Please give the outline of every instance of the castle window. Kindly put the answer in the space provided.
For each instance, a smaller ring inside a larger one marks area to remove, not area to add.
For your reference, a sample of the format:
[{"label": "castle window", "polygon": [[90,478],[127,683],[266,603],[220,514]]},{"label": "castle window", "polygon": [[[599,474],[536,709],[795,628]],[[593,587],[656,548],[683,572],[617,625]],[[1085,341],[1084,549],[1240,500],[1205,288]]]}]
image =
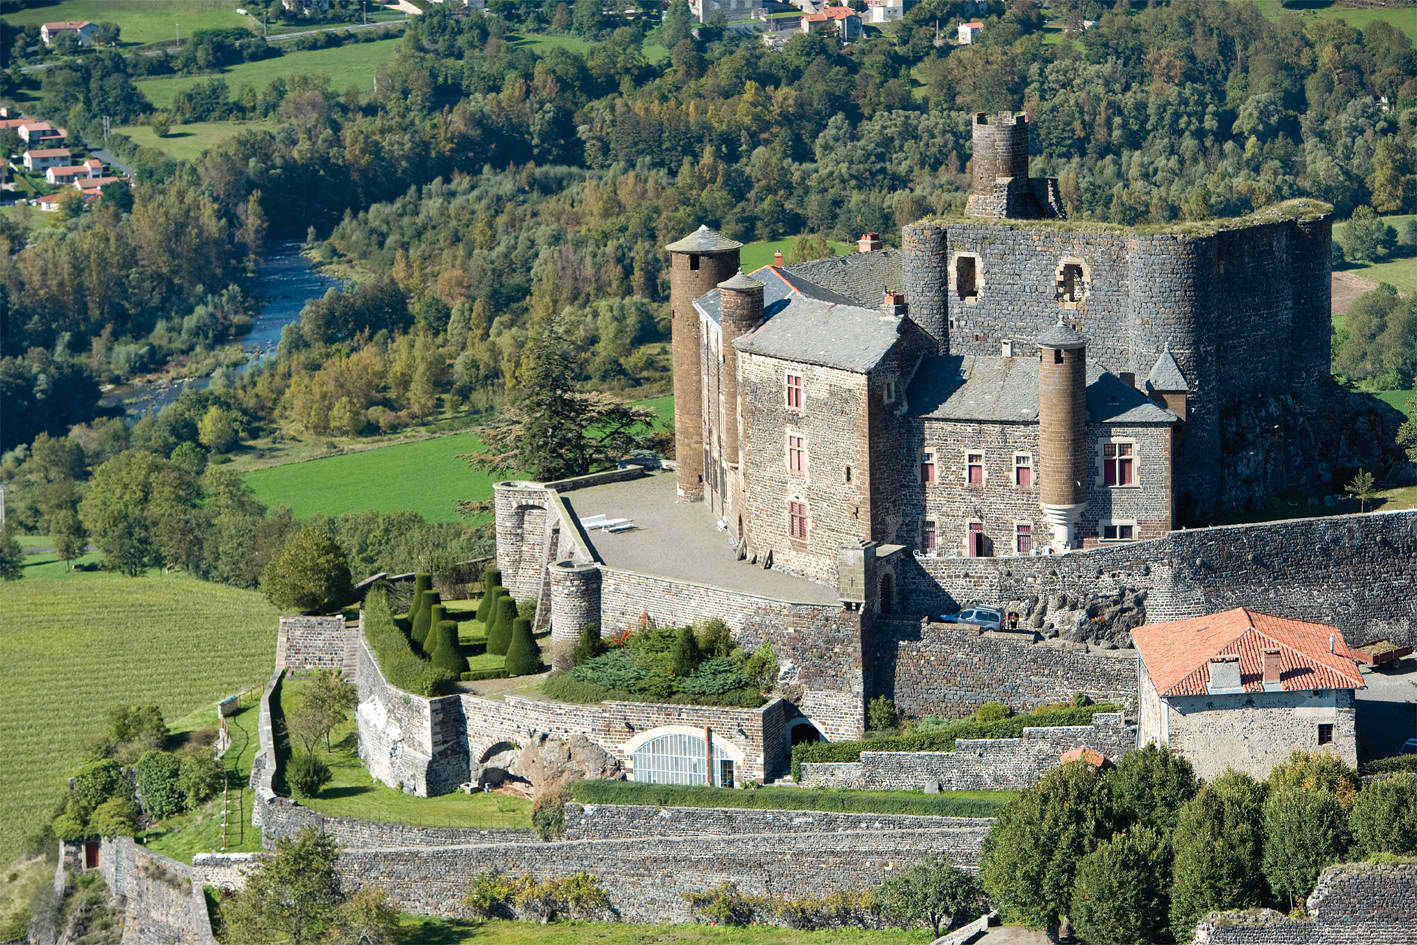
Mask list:
[{"label": "castle window", "polygon": [[1062,301],[1075,303],[1081,301],[1083,297],[1083,274],[1081,265],[1069,263],[1062,266],[1062,272],[1059,282],[1059,297]]},{"label": "castle window", "polygon": [[934,554],[937,549],[937,527],[936,522],[932,519],[925,519],[922,524],[921,539],[921,551],[926,554]]},{"label": "castle window", "polygon": [[884,382],[883,395],[883,399],[886,404],[891,404],[895,402],[896,396],[896,386],[894,380],[887,380]]},{"label": "castle window", "polygon": [[977,298],[977,261],[975,257],[962,255],[956,258],[955,274],[956,278],[956,290],[959,300],[972,300]]},{"label": "castle window", "polygon": [[992,557],[992,544],[984,534],[982,522],[975,521],[967,523],[966,544],[966,557]]},{"label": "castle window", "polygon": [[786,376],[786,405],[788,409],[801,409],[803,404],[803,379],[801,375],[789,373]]},{"label": "castle window", "polygon": [[1014,477],[1016,487],[1032,487],[1032,459],[1031,454],[1014,454]]},{"label": "castle window", "polygon": [[967,453],[966,460],[966,480],[969,486],[983,486],[985,481],[984,453]]},{"label": "castle window", "polygon": [[805,541],[807,537],[807,514],[805,502],[788,502],[789,522],[789,537]]},{"label": "castle window", "polygon": [[922,453],[920,471],[922,484],[928,485],[932,484],[936,481],[935,458],[934,452],[927,450]]},{"label": "castle window", "polygon": [[1134,465],[1135,459],[1135,443],[1124,441],[1115,441],[1103,444],[1103,484],[1110,487],[1129,486],[1135,485]]},{"label": "castle window", "polygon": [[844,483],[851,483],[853,478],[853,471],[852,466],[846,465],[844,469]]},{"label": "castle window", "polygon": [[805,470],[805,452],[804,437],[789,435],[787,448],[788,458],[788,467],[790,472],[795,475],[802,475]]},{"label": "castle window", "polygon": [[1328,745],[1333,743],[1333,725],[1330,723],[1321,723],[1317,725],[1317,743],[1320,745]]},{"label": "castle window", "polygon": [[1033,548],[1031,524],[1025,523],[1017,523],[1015,526],[1015,541],[1016,553],[1020,555],[1028,555],[1032,553]]},{"label": "castle window", "polygon": [[689,267],[690,271],[698,271],[700,268],[700,258],[698,254],[689,254]]},{"label": "castle window", "polygon": [[1100,524],[1099,531],[1101,539],[1105,541],[1119,541],[1132,540],[1137,537],[1137,526],[1135,522],[1116,522],[1104,521]]}]

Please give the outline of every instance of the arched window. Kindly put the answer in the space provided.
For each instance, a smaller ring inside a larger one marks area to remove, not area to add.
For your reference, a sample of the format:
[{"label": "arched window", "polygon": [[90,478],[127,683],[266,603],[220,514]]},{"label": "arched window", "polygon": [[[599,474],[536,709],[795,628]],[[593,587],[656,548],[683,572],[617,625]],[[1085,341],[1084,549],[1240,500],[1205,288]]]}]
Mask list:
[{"label": "arched window", "polygon": [[[647,740],[632,751],[633,779],[638,782],[662,784],[707,784],[705,769],[706,755],[704,736],[679,732],[670,732]],[[710,761],[714,786],[731,787],[735,785],[735,760],[718,751],[718,745],[714,744]]]}]

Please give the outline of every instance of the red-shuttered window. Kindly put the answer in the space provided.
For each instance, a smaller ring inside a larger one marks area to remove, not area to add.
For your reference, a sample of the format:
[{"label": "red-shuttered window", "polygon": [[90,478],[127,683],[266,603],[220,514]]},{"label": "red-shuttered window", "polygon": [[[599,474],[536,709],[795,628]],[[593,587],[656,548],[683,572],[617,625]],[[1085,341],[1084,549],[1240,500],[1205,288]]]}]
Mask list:
[{"label": "red-shuttered window", "polygon": [[967,453],[967,483],[972,486],[983,486],[985,477],[984,453]]},{"label": "red-shuttered window", "polygon": [[807,537],[807,514],[805,502],[788,502],[789,520],[789,537],[806,541]]},{"label": "red-shuttered window", "polygon": [[1127,442],[1111,442],[1103,445],[1103,481],[1106,486],[1130,486],[1135,484],[1135,464],[1134,444]]},{"label": "red-shuttered window", "polygon": [[926,451],[921,454],[920,474],[922,483],[927,485],[935,483],[936,479],[936,473],[935,454],[931,451]]},{"label": "red-shuttered window", "polygon": [[1015,485],[1019,487],[1032,487],[1032,458],[1030,454],[1015,454],[1014,459],[1014,471]]},{"label": "red-shuttered window", "polygon": [[795,475],[802,475],[805,470],[805,452],[804,437],[789,435],[787,448],[788,456],[788,467],[790,472]]}]

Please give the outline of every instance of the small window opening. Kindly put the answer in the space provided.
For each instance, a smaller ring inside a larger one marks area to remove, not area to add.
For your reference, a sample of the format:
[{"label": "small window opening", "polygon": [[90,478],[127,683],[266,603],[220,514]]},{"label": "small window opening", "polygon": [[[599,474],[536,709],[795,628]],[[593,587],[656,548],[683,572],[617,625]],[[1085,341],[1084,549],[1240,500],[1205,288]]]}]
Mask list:
[{"label": "small window opening", "polygon": [[689,267],[690,271],[698,271],[700,268],[700,258],[698,254],[689,254]]},{"label": "small window opening", "polygon": [[1016,454],[1014,458],[1015,472],[1015,485],[1021,487],[1032,487],[1032,475],[1031,456],[1027,454]]},{"label": "small window opening", "polygon": [[1120,377],[1121,381],[1129,387],[1135,388],[1135,374],[1132,372],[1121,372]]},{"label": "small window opening", "polygon": [[1103,444],[1103,477],[1105,486],[1134,486],[1134,462],[1133,447],[1131,443],[1120,442]]},{"label": "small window opening", "polygon": [[921,550],[925,553],[932,553],[936,551],[937,547],[937,529],[935,520],[926,519],[922,524],[921,543]]},{"label": "small window opening", "polygon": [[788,436],[788,459],[789,471],[795,475],[801,475],[805,469],[805,451],[804,438],[800,436]]},{"label": "small window opening", "polygon": [[935,483],[935,458],[933,452],[927,451],[922,453],[921,464],[921,483],[927,485]]},{"label": "small window opening", "polygon": [[1031,524],[1018,524],[1016,527],[1016,550],[1018,554],[1023,555],[1031,554],[1032,550],[1032,541]]},{"label": "small window opening", "polygon": [[976,259],[970,256],[959,256],[956,261],[956,287],[958,296],[961,300],[977,298]]},{"label": "small window opening", "polygon": [[1132,524],[1112,523],[1103,523],[1101,530],[1103,540],[1132,540],[1135,536],[1136,526]]},{"label": "small window opening", "polygon": [[982,486],[984,482],[984,458],[982,453],[968,453],[967,458],[967,483],[972,486]]},{"label": "small window opening", "polygon": [[1001,342],[1001,356],[1003,357],[1010,358],[1014,356],[1013,345],[1012,340],[1005,340]]},{"label": "small window opening", "polygon": [[887,380],[884,384],[884,393],[883,391],[884,402],[888,404],[894,403],[896,396],[896,386],[894,380]]},{"label": "small window opening", "polygon": [[797,502],[788,502],[789,518],[789,537],[805,541],[807,537],[807,516],[805,503]]},{"label": "small window opening", "polygon": [[1333,743],[1333,725],[1328,723],[1322,723],[1317,725],[1317,736],[1319,745],[1328,745]]},{"label": "small window opening", "polygon": [[801,409],[803,404],[803,379],[801,375],[788,373],[786,377],[786,406],[790,409]]},{"label": "small window opening", "polygon": [[844,481],[851,484],[853,476],[853,471],[851,465],[846,465],[844,469]]},{"label": "small window opening", "polygon": [[1076,303],[1082,301],[1084,294],[1084,277],[1081,265],[1074,263],[1064,263],[1058,281],[1058,297],[1061,302]]}]

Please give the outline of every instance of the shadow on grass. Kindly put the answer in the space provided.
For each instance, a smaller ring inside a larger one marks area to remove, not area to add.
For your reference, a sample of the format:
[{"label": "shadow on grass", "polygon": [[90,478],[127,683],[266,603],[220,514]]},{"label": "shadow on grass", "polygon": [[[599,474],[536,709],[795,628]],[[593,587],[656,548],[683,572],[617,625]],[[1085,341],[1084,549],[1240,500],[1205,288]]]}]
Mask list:
[{"label": "shadow on grass", "polygon": [[459,919],[430,919],[421,917],[404,924],[401,930],[400,941],[409,945],[457,945],[480,927],[481,923],[473,920]]},{"label": "shadow on grass", "polygon": [[320,800],[331,800],[358,796],[373,792],[372,786],[350,785],[323,789],[318,796]]}]

